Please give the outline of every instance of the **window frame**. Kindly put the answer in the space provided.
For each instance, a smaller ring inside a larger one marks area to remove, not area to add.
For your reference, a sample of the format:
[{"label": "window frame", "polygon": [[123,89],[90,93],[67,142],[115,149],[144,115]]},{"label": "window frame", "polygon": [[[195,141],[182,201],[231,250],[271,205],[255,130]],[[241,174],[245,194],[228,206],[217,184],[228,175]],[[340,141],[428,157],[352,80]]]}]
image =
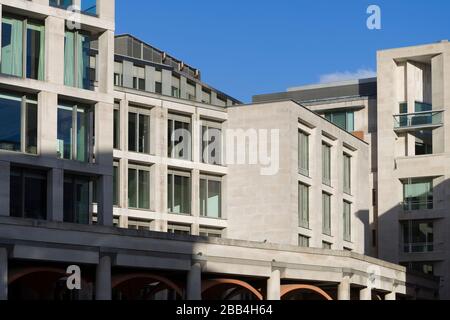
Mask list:
[{"label": "window frame", "polygon": [[[147,166],[133,163],[128,163],[128,169],[127,173],[129,178],[130,170],[136,170],[136,184],[135,188],[136,192],[136,207],[130,205],[130,181],[131,180],[127,179],[128,198],[127,205],[128,208],[134,210],[151,211],[151,195],[152,191],[151,184],[152,179],[151,174],[151,165]],[[140,182],[140,172],[146,172],[148,175],[148,185],[149,189],[148,198],[148,208],[140,207],[140,192],[139,188]]]},{"label": "window frame", "polygon": [[[298,219],[299,227],[306,229],[309,229],[310,225],[310,186],[304,183],[300,182],[298,184]],[[306,201],[307,199],[306,208],[306,218],[303,208],[305,207],[302,201],[303,197],[302,190],[303,187],[306,192]]]},{"label": "window frame", "polygon": [[[311,135],[303,130],[299,129],[298,132],[298,173],[306,177],[309,177],[310,173],[310,137]],[[302,155],[303,151],[303,149],[307,151],[305,156]],[[307,144],[305,145],[307,146],[303,146],[302,142]],[[303,163],[304,160],[307,163]],[[301,139],[304,137],[304,140]],[[302,166],[304,165],[305,167]]]},{"label": "window frame", "polygon": [[[204,164],[223,166],[224,160],[223,158],[224,154],[223,150],[224,142],[223,127],[223,123],[204,119],[201,119],[200,124],[200,162]],[[210,135],[208,134],[209,141],[204,141],[204,135],[203,131],[206,127],[206,133],[211,129],[215,129],[220,131],[221,135],[220,136],[220,156],[219,163],[212,163],[209,158],[205,161],[204,154],[206,148],[208,156],[210,154],[209,149],[209,145],[211,144]]]},{"label": "window frame", "polygon": [[[192,141],[192,134],[193,128],[192,121],[191,117],[177,114],[173,113],[169,113],[167,123],[168,127],[168,135],[167,139],[168,143],[167,148],[168,148],[167,152],[168,158],[180,160],[191,161],[193,160],[193,156],[192,152],[193,146],[194,141]],[[179,144],[176,144],[171,138],[174,131],[176,122],[187,124],[189,127],[190,143],[189,146],[188,155],[185,157],[175,157],[175,147]],[[169,130],[172,129],[172,132]]]},{"label": "window frame", "polygon": [[[131,152],[150,155],[151,153],[151,109],[134,105],[130,105],[128,109],[127,117],[128,121],[128,130],[127,134],[128,136],[127,143],[128,149],[127,147],[128,152]],[[147,117],[147,124],[148,128],[147,137],[147,143],[144,145],[142,145],[144,151],[139,151],[141,147],[140,127],[141,125],[140,119],[141,115]],[[136,114],[136,122],[135,135],[136,139],[134,142],[136,145],[136,150],[130,150],[130,114]],[[146,150],[147,148],[148,152]]]},{"label": "window frame", "polygon": [[[202,181],[205,181],[206,185],[205,191],[206,195],[205,202],[205,213],[204,215],[201,209],[202,205],[201,206],[202,198],[201,189],[200,187],[199,195],[199,199],[200,203],[199,207],[200,213],[200,217],[212,219],[216,219],[220,220],[223,219],[223,212],[222,208],[223,200],[223,181],[222,177],[215,176],[202,174],[200,176],[199,186],[201,186]],[[218,209],[218,217],[212,217],[207,214],[209,214],[208,210],[209,188],[209,182],[211,181],[218,182],[220,185],[220,191]]]},{"label": "window frame", "polygon": [[[167,180],[167,194],[168,198],[167,207],[167,212],[170,214],[190,216],[192,215],[192,173],[188,172],[173,170],[168,170],[167,176],[168,182]],[[173,209],[175,201],[175,178],[176,176],[188,178],[189,195],[188,199],[189,201],[188,205],[189,209],[188,212],[174,212]],[[168,187],[171,185],[172,186],[172,190]],[[172,204],[172,208],[169,207],[170,203]],[[169,201],[170,195],[171,197],[171,201]],[[171,179],[171,184],[169,181]]]}]

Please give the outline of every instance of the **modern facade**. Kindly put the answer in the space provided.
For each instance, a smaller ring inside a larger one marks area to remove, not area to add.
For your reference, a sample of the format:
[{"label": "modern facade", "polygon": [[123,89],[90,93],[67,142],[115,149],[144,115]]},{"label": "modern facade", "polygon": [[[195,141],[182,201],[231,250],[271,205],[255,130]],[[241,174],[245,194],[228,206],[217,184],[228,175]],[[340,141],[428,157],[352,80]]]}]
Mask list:
[{"label": "modern facade", "polygon": [[[1,25],[0,92],[0,299],[244,299],[382,299],[437,298],[437,279],[408,273],[406,267],[369,257],[374,251],[372,236],[377,224],[377,206],[370,201],[377,177],[373,151],[370,147],[369,126],[359,128],[358,117],[331,113],[323,117],[294,101],[264,102],[247,105],[202,82],[199,70],[129,35],[114,36],[114,1],[0,0]],[[83,289],[71,291],[66,287],[67,266],[80,266]],[[66,9],[75,4],[81,12]],[[371,99],[360,98],[370,104]]]}]

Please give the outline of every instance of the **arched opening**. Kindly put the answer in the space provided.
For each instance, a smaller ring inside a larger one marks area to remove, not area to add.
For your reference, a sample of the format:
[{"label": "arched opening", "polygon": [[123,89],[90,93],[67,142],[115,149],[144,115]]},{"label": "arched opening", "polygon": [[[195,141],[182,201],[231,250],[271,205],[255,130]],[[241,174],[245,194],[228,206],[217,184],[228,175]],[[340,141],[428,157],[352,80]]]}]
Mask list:
[{"label": "arched opening", "polygon": [[202,296],[204,300],[236,300],[240,301],[251,300],[263,300],[263,297],[260,291],[256,289],[248,283],[240,280],[232,279],[215,279],[203,281],[202,289]]},{"label": "arched opening", "polygon": [[292,284],[294,285],[281,285],[281,300],[308,300],[306,301],[313,300],[333,300],[330,295],[320,288],[312,285],[298,285]]},{"label": "arched opening", "polygon": [[67,277],[66,270],[61,268],[45,267],[29,267],[12,270],[8,279],[8,300],[20,300],[31,301],[35,300],[54,301],[92,300],[93,296],[93,284],[81,279],[81,290],[69,290],[67,286]]},{"label": "arched opening", "polygon": [[165,277],[149,273],[130,273],[132,274],[117,275],[112,278],[113,298],[115,300],[174,300],[180,300],[183,296],[183,291],[177,284]]}]

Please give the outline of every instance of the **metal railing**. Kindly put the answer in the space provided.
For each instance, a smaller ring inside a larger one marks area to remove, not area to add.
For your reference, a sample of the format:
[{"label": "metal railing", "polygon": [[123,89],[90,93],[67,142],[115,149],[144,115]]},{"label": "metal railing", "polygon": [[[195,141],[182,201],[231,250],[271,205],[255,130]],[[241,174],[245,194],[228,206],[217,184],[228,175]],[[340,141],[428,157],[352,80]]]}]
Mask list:
[{"label": "metal railing", "polygon": [[427,200],[407,200],[402,203],[403,210],[406,211],[428,210],[432,210],[434,206],[434,202],[432,198]]},{"label": "metal railing", "polygon": [[428,111],[424,112],[410,113],[400,114],[394,115],[394,128],[399,129],[419,127],[434,126],[438,126],[443,125],[443,114],[444,110],[437,111]]},{"label": "metal railing", "polygon": [[434,252],[434,244],[432,243],[407,243],[403,245],[404,252],[407,253],[427,253]]}]

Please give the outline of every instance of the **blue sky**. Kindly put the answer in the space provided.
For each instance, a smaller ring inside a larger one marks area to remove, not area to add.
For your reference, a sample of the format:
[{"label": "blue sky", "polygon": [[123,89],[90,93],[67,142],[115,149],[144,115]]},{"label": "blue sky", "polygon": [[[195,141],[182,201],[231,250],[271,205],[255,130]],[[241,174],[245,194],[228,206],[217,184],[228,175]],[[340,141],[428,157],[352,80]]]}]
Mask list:
[{"label": "blue sky", "polygon": [[[376,50],[427,43],[450,38],[450,0],[375,0],[371,1],[361,0],[218,0],[116,0],[117,10],[116,33],[130,33],[201,70],[203,81],[245,102],[250,102],[252,95],[271,92],[284,91],[289,87],[340,78],[357,73],[365,75],[376,70]],[[380,5],[382,16],[382,30],[367,30],[367,7],[372,4]]]}]

